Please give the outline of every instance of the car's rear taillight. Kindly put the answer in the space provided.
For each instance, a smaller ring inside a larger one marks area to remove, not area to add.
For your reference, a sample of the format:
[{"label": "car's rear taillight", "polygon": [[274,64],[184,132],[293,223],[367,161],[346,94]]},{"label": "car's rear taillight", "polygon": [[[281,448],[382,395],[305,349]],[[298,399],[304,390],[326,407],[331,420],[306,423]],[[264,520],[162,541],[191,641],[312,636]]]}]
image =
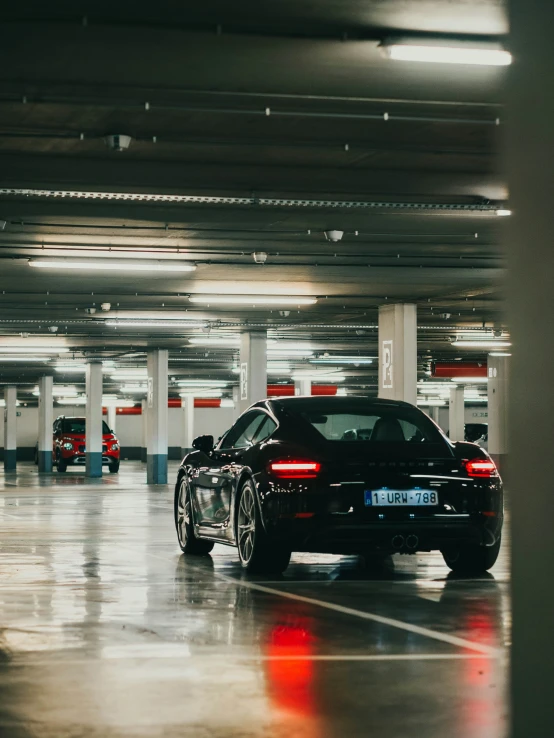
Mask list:
[{"label": "car's rear taillight", "polygon": [[321,468],[321,464],[312,460],[306,459],[287,459],[270,462],[268,469],[272,475],[280,479],[309,479],[316,478],[319,473]]},{"label": "car's rear taillight", "polygon": [[488,459],[477,458],[472,460],[466,460],[464,463],[466,472],[470,477],[479,478],[488,478],[497,476],[497,471],[496,466],[492,460]]}]

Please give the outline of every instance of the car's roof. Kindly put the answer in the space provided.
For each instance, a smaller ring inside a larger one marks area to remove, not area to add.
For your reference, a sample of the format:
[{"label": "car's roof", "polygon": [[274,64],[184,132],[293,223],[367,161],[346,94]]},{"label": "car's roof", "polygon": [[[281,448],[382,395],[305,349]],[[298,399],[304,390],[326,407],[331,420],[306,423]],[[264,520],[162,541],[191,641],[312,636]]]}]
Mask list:
[{"label": "car's roof", "polygon": [[[268,401],[272,403],[277,403],[286,407],[294,407],[295,404],[310,405],[315,405],[328,404],[329,407],[346,408],[352,408],[353,405],[364,406],[415,407],[407,402],[371,397],[354,395],[348,396],[318,395],[313,396],[296,396],[292,397],[288,396],[271,398]],[[258,406],[264,403],[257,403]]]}]

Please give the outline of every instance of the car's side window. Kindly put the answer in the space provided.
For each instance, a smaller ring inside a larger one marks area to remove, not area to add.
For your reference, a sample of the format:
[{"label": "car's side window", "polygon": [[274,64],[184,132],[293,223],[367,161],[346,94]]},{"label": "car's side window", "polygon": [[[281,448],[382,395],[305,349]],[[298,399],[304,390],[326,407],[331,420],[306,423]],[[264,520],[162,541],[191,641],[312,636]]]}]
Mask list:
[{"label": "car's side window", "polygon": [[53,434],[56,435],[60,432],[60,421],[58,420],[56,420],[53,425]]},{"label": "car's side window", "polygon": [[268,415],[262,423],[258,428],[256,434],[254,438],[254,443],[260,443],[269,437],[277,427],[277,425],[273,419]]},{"label": "car's side window", "polygon": [[235,425],[229,431],[225,437],[220,448],[225,449],[236,448],[234,449],[246,448],[252,444],[255,435],[267,415],[261,411],[253,410],[240,418]]}]

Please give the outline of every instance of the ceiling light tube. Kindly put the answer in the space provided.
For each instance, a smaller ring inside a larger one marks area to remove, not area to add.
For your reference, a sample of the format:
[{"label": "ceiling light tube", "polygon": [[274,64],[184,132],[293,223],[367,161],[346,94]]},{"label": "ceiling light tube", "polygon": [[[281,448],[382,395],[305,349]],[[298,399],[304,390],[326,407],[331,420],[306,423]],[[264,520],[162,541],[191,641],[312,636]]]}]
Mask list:
[{"label": "ceiling light tube", "polygon": [[486,66],[506,66],[512,63],[512,55],[507,51],[497,46],[488,45],[477,42],[448,42],[436,39],[419,40],[411,39],[390,39],[383,42],[380,47],[385,56],[393,60],[417,62],[448,64],[460,64]]},{"label": "ceiling light tube", "polygon": [[510,216],[513,212],[509,209],[504,208],[500,208],[495,211],[497,216],[502,217]]},{"label": "ceiling light tube", "polygon": [[200,386],[205,387],[209,386],[216,387],[223,387],[228,385],[230,383],[228,381],[218,380],[178,380],[177,383],[180,386],[189,386],[193,387]]},{"label": "ceiling light tube", "polygon": [[37,268],[94,271],[108,271],[113,272],[115,276],[120,276],[121,272],[125,273],[130,272],[165,272],[169,273],[182,272],[190,272],[196,270],[196,265],[180,262],[166,262],[162,261],[152,262],[147,262],[140,260],[131,260],[117,261],[112,259],[94,260],[64,260],[44,260],[29,260],[29,266]]},{"label": "ceiling light tube", "polygon": [[450,380],[452,383],[463,384],[484,384],[488,382],[488,377],[457,377]]},{"label": "ceiling light tube", "polygon": [[26,346],[2,346],[0,349],[0,355],[5,353],[18,354],[48,354],[52,355],[62,353],[66,353],[70,351],[70,349],[66,347],[52,347],[40,346],[36,347]]},{"label": "ceiling light tube", "polygon": [[105,322],[105,325],[109,327],[122,328],[132,327],[137,328],[141,327],[150,328],[170,327],[171,328],[201,328],[206,326],[206,322],[196,322],[193,320],[188,321],[180,320],[110,320]]},{"label": "ceiling light tube", "polygon": [[8,362],[22,362],[26,363],[30,362],[41,363],[45,363],[48,361],[48,357],[17,356],[4,356],[0,355],[0,364]]},{"label": "ceiling light tube", "polygon": [[310,297],[251,295],[197,295],[189,297],[189,301],[193,303],[209,305],[214,304],[225,304],[249,306],[255,307],[262,305],[312,305],[317,303],[317,299]]},{"label": "ceiling light tube", "polygon": [[495,340],[460,340],[452,341],[451,346],[462,348],[508,348],[513,344],[509,341]]}]

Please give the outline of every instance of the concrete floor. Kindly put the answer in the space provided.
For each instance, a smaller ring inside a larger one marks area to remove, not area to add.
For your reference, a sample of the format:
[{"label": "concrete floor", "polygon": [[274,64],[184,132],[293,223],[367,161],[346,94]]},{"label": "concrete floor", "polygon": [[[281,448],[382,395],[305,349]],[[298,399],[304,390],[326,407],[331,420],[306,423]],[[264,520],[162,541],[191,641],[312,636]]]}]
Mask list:
[{"label": "concrete floor", "polygon": [[210,558],[183,558],[177,546],[172,517],[172,489],[145,486],[145,468],[137,462],[126,462],[119,475],[86,481],[79,471],[39,478],[33,465],[21,464],[17,475],[0,476],[0,736],[8,738],[110,738],[117,737],[274,738],[405,738],[499,738],[506,735],[506,650],[510,629],[507,551],[488,578],[464,580],[450,576],[439,555],[393,558],[394,566],[381,573],[365,573],[353,557],[296,554],[284,576],[277,581],[243,575],[234,549],[217,546]]}]

